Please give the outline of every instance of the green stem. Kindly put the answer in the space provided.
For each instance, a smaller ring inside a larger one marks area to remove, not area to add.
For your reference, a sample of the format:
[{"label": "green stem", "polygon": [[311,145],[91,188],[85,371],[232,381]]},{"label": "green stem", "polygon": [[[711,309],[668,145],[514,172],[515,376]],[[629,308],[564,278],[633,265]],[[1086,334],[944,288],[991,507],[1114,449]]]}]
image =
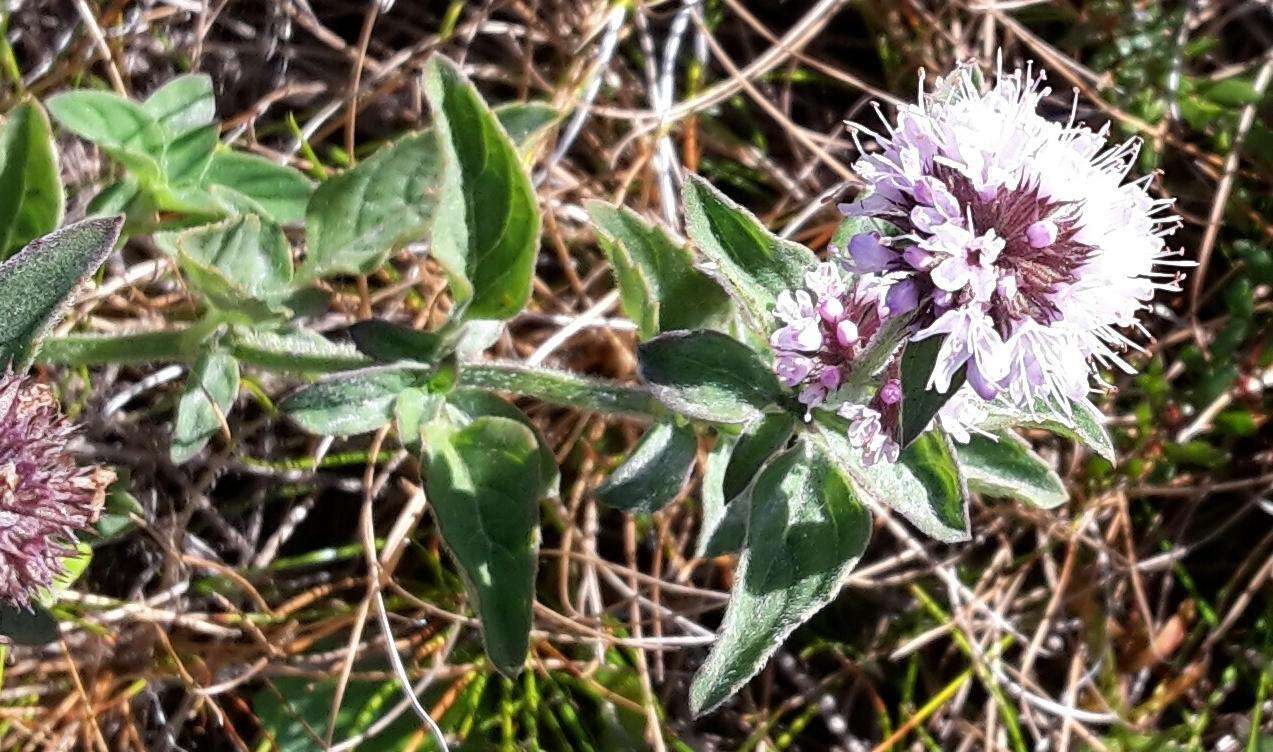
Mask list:
[{"label": "green stem", "polygon": [[545,369],[507,361],[496,361],[462,365],[460,375],[461,385],[508,392],[531,397],[550,403],[600,412],[623,413],[655,417],[666,415],[667,411],[647,389],[551,369]]}]

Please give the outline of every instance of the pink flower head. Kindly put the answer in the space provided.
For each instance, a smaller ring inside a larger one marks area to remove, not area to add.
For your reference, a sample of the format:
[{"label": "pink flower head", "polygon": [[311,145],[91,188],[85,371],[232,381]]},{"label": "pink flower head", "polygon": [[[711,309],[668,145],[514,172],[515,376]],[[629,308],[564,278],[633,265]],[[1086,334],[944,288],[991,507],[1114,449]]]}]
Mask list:
[{"label": "pink flower head", "polygon": [[775,354],[775,370],[782,384],[797,391],[797,400],[810,408],[823,404],[840,386],[852,371],[854,361],[872,342],[881,325],[885,310],[879,294],[884,290],[878,285],[858,283],[850,285],[836,264],[820,263],[805,275],[805,289],[781,292],[776,301],[775,314],[784,324],[771,335],[770,342]]},{"label": "pink flower head", "polygon": [[1038,104],[1050,92],[1029,68],[1001,74],[987,92],[979,89],[972,68],[964,65],[913,105],[903,106],[884,134],[873,134],[881,149],[862,157],[854,167],[871,189],[861,200],[841,207],[846,215],[872,217],[892,223],[901,233],[884,243],[873,232],[850,239],[846,267],[882,277],[893,289],[884,295],[890,309],[917,311],[917,338],[945,334],[933,385],[939,388],[966,364],[970,386],[985,400],[1003,392],[1015,403],[1033,407],[1040,399],[1060,407],[1085,396],[1095,364],[1125,365],[1115,352],[1129,343],[1116,329],[1131,325],[1157,289],[1178,290],[1178,275],[1161,271],[1172,262],[1163,240],[1179,222],[1166,212],[1172,201],[1149,197],[1147,180],[1124,182],[1139,148],[1135,140],[1109,146],[1106,130],[1094,131],[1081,124],[1051,122],[1038,115]]},{"label": "pink flower head", "polygon": [[76,536],[96,521],[103,503],[107,486],[115,479],[113,473],[100,467],[77,467],[66,447],[75,427],[61,416],[51,388],[22,377],[7,375],[0,378],[0,599],[24,608],[64,570],[63,559],[76,553]]}]

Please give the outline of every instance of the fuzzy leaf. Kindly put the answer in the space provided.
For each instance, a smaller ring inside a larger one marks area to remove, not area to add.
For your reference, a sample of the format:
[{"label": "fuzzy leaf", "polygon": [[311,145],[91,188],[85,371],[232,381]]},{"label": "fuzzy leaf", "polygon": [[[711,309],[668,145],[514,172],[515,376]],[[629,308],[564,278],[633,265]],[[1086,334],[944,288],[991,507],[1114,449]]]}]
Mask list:
[{"label": "fuzzy leaf", "polygon": [[1006,428],[1040,428],[1080,443],[1112,463],[1117,459],[1112,439],[1104,426],[1102,413],[1088,400],[1071,400],[1070,405],[1070,415],[1065,414],[1046,403],[1041,403],[1032,410],[1024,411],[997,401],[990,404],[990,415],[977,427],[992,432]]},{"label": "fuzzy leaf", "polygon": [[902,452],[897,463],[881,462],[869,467],[862,464],[860,451],[850,446],[846,438],[847,424],[822,414],[819,419],[823,424],[815,435],[818,441],[835,460],[864,501],[895,511],[926,535],[945,543],[964,541],[970,537],[967,508],[967,491],[946,438],[938,432],[928,432]]},{"label": "fuzzy leaf", "polygon": [[784,447],[794,432],[796,423],[793,417],[784,413],[772,413],[765,416],[745,430],[736,444],[723,478],[723,490],[727,503],[742,494],[758,473],[761,467],[777,452]]},{"label": "fuzzy leaf", "polygon": [[164,157],[166,142],[164,131],[152,116],[140,105],[112,93],[89,90],[76,90],[61,93],[49,98],[46,104],[50,113],[64,128],[97,145],[136,174],[143,184],[150,186],[162,183]]},{"label": "fuzzy leaf", "polygon": [[690,417],[722,423],[743,423],[756,418],[782,394],[776,377],[756,352],[725,334],[711,330],[668,332],[640,345],[637,351],[641,374],[657,398],[672,409]]},{"label": "fuzzy leaf", "polygon": [[976,434],[972,435],[968,444],[954,446],[961,470],[971,490],[985,495],[1015,499],[1040,508],[1049,509],[1062,505],[1068,500],[1068,495],[1061,479],[1051,467],[1033,451],[1028,443],[1012,431],[1000,431],[994,439]]},{"label": "fuzzy leaf", "polygon": [[200,451],[212,436],[221,430],[226,416],[229,412],[238,394],[240,379],[238,362],[226,352],[211,350],[200,357],[192,368],[184,391],[178,404],[174,424],[170,457],[175,464],[184,463]]},{"label": "fuzzy leaf", "polygon": [[553,106],[546,102],[531,101],[507,103],[496,107],[493,111],[513,142],[517,144],[520,152],[524,155],[533,150],[560,119],[562,114]]},{"label": "fuzzy leaf", "polygon": [[499,417],[519,422],[535,435],[539,446],[539,473],[542,483],[540,498],[558,497],[559,473],[555,456],[550,445],[528,416],[515,405],[492,393],[482,390],[461,388],[449,393],[446,398],[447,414],[451,421],[462,426],[482,417]]},{"label": "fuzzy leaf", "polygon": [[183,75],[172,79],[155,91],[140,106],[160,127],[169,139],[173,139],[195,129],[212,124],[215,117],[215,103],[212,79],[205,73]]},{"label": "fuzzy leaf", "polygon": [[597,499],[609,506],[636,514],[652,514],[674,501],[684,487],[693,467],[697,451],[697,439],[691,426],[665,420],[650,427],[629,456],[596,490]]},{"label": "fuzzy leaf", "polygon": [[314,192],[305,213],[309,255],[302,267],[302,274],[312,279],[338,273],[365,274],[377,269],[391,253],[423,237],[434,215],[441,169],[435,135],[432,130],[409,134],[382,148],[356,166],[325,181]]},{"label": "fuzzy leaf", "polygon": [[425,67],[425,90],[435,117],[435,126],[443,157],[442,183],[432,232],[433,254],[449,273],[453,295],[471,318],[507,319],[521,310],[530,298],[532,275],[538,250],[540,223],[538,204],[529,177],[508,134],[457,65],[436,53]]},{"label": "fuzzy leaf", "polygon": [[387,363],[406,361],[433,363],[451,351],[462,332],[462,327],[448,327],[434,331],[424,331],[383,320],[373,319],[355,323],[349,330],[355,345],[360,352],[378,362]]},{"label": "fuzzy leaf", "polygon": [[809,444],[801,444],[776,457],[762,470],[753,487],[745,548],[736,573],[735,585],[716,641],[690,688],[690,707],[696,716],[715,709],[759,671],[788,636],[836,596],[865,549],[871,528],[870,516],[840,472]]},{"label": "fuzzy leaf", "polygon": [[33,241],[18,253],[0,265],[0,367],[7,365],[17,370],[24,370],[38,341],[62,314],[78,286],[97,269],[113,248],[123,222],[122,216],[81,221]]},{"label": "fuzzy leaf", "polygon": [[0,261],[32,240],[55,230],[63,217],[64,192],[60,180],[57,152],[47,116],[36,103],[27,103],[13,109],[0,127]]},{"label": "fuzzy leaf", "polygon": [[703,268],[720,282],[745,311],[755,332],[766,339],[776,327],[773,312],[776,298],[782,291],[804,287],[804,274],[817,263],[817,259],[809,249],[797,243],[779,238],[768,231],[755,216],[722,194],[701,177],[690,174],[683,187],[683,193],[688,234],[707,261]]},{"label": "fuzzy leaf", "polygon": [[179,250],[204,265],[215,268],[250,296],[256,299],[269,302],[278,302],[291,291],[293,271],[290,245],[280,227],[255,215],[249,214],[188,230],[178,234],[172,242]]},{"label": "fuzzy leaf", "polygon": [[285,373],[318,374],[369,367],[371,362],[347,344],[339,344],[328,340],[316,332],[306,329],[287,331],[267,331],[254,327],[232,327],[227,344],[233,354],[246,363]]},{"label": "fuzzy leaf", "polygon": [[213,191],[229,191],[247,200],[256,212],[279,224],[291,224],[300,222],[305,218],[306,206],[314,189],[314,184],[305,175],[291,167],[278,164],[258,155],[222,148],[214,153],[204,178],[207,183],[215,187]]},{"label": "fuzzy leaf", "polygon": [[937,335],[921,340],[908,342],[902,354],[901,363],[901,382],[903,394],[899,432],[899,442],[904,449],[927,429],[942,406],[957,392],[964,382],[966,369],[961,368],[952,380],[949,389],[942,393],[928,387],[928,382],[936,364],[936,360],[944,338]]},{"label": "fuzzy leaf", "polygon": [[723,488],[726,471],[737,441],[729,435],[721,435],[706,460],[701,487],[702,515],[695,553],[697,558],[708,558],[736,552],[742,548],[745,537],[749,501],[738,497],[727,499]]},{"label": "fuzzy leaf", "polygon": [[443,540],[462,573],[472,605],[481,622],[483,639],[487,654],[498,671],[510,677],[519,673],[527,656],[531,624],[538,545],[538,491],[540,483],[536,435],[516,421],[495,417],[481,417],[461,429],[440,420],[426,426],[426,489]]},{"label": "fuzzy leaf", "polygon": [[281,403],[280,409],[303,429],[315,435],[352,435],[373,431],[387,424],[393,417],[393,406],[399,394],[407,389],[427,386],[431,374],[427,370],[406,368],[376,367],[331,376],[304,387]]},{"label": "fuzzy leaf", "polygon": [[168,181],[174,185],[196,185],[202,182],[210,165],[219,141],[219,128],[215,125],[207,125],[189,131],[179,136],[169,143],[167,148],[165,170]]},{"label": "fuzzy leaf", "polygon": [[[598,201],[588,201],[585,206],[601,236],[603,249],[609,257],[619,281],[624,311],[632,320],[647,324],[640,331],[646,339],[662,331],[709,328],[721,325],[727,320],[731,308],[730,299],[717,283],[693,266],[693,258],[688,248],[676,242],[661,228],[646,221],[626,207],[617,207]],[[625,277],[631,279],[634,272],[648,282],[648,290],[631,283],[624,285]],[[642,320],[647,311],[653,313],[653,328]]]}]

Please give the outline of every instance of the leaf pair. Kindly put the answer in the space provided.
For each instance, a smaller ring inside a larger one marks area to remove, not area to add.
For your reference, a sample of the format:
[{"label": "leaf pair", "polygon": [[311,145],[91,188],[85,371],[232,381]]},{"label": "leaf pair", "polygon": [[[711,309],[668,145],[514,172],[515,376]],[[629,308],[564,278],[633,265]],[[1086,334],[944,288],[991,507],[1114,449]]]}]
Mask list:
[{"label": "leaf pair", "polygon": [[204,74],[188,74],[173,79],[139,103],[112,93],[93,90],[66,91],[48,99],[49,111],[62,127],[95,144],[127,169],[128,176],[96,196],[91,208],[98,213],[125,212],[150,224],[158,211],[206,218],[251,212],[277,223],[297,222],[313,187],[309,180],[295,170],[255,155],[232,151],[220,145],[211,77]]}]

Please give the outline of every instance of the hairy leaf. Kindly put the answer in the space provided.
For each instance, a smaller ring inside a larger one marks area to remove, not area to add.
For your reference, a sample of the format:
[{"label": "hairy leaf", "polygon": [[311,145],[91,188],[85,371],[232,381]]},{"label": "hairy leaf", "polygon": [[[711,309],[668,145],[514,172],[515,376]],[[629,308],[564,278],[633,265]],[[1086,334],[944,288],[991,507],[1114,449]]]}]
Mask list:
[{"label": "hairy leaf", "polygon": [[278,302],[291,291],[293,271],[290,245],[279,226],[250,214],[229,219],[219,223],[197,227],[180,233],[172,242],[179,250],[202,264],[215,268],[250,296],[262,301]]},{"label": "hairy leaf", "polygon": [[673,501],[683,489],[693,467],[697,450],[697,439],[691,426],[665,420],[650,427],[627,459],[597,488],[596,496],[603,504],[633,513],[648,514],[658,511]]},{"label": "hairy leaf", "polygon": [[112,249],[123,222],[122,216],[84,220],[32,241],[21,251],[0,265],[0,367],[7,365],[17,370],[24,370],[38,341],[65,309],[78,286],[97,269]]},{"label": "hairy leaf", "polygon": [[60,180],[57,154],[48,119],[43,110],[36,103],[25,103],[13,109],[0,127],[0,260],[4,259],[32,240],[53,231],[61,222],[65,197]]},{"label": "hairy leaf", "polygon": [[1068,495],[1061,479],[1051,467],[1035,453],[1024,439],[1010,431],[999,431],[994,438],[973,434],[967,444],[954,446],[960,467],[972,491],[988,495],[1015,499],[1047,510],[1062,505],[1068,500]]},{"label": "hairy leaf", "polygon": [[173,429],[170,457],[175,464],[181,464],[193,457],[204,447],[212,436],[220,431],[239,391],[240,378],[238,362],[229,354],[219,350],[210,350],[199,358],[191,370],[183,393],[178,403]]},{"label": "hairy leaf", "polygon": [[475,318],[507,319],[521,310],[530,298],[532,274],[538,250],[540,223],[538,204],[527,173],[508,134],[457,65],[436,53],[425,67],[425,89],[433,112],[444,164],[436,217],[432,229],[433,254],[448,272],[456,301],[466,306],[466,315]]},{"label": "hairy leaf", "polygon": [[776,297],[783,291],[803,287],[804,275],[818,262],[812,251],[797,243],[779,238],[768,231],[756,217],[717,190],[701,177],[690,174],[683,187],[683,193],[688,234],[707,261],[701,267],[721,282],[746,313],[755,332],[766,339],[776,327],[773,312]]},{"label": "hairy leaf", "polygon": [[474,609],[480,619],[486,652],[494,666],[506,676],[515,676],[522,668],[529,646],[538,545],[538,491],[540,483],[536,435],[516,421],[495,417],[482,417],[459,429],[444,421],[435,421],[425,428],[427,493],[443,540],[462,573]]},{"label": "hairy leaf", "polygon": [[170,140],[194,130],[212,124],[215,117],[215,103],[212,79],[208,74],[194,73],[175,77],[155,91],[140,106],[159,126]]},{"label": "hairy leaf", "polygon": [[233,199],[224,198],[230,193],[246,201],[253,211],[279,224],[291,224],[301,222],[306,216],[306,207],[314,190],[314,185],[305,175],[291,167],[277,164],[261,156],[227,149],[218,149],[213,155],[204,177],[205,181],[213,186],[213,194],[221,196],[224,203],[234,203]]},{"label": "hairy leaf", "polygon": [[[617,207],[598,201],[588,201],[585,206],[601,235],[602,243],[619,279],[624,311],[632,320],[645,324],[641,330],[642,337],[649,338],[661,331],[708,328],[722,325],[727,319],[731,309],[729,297],[711,278],[694,267],[692,255],[685,245],[676,242],[661,228],[646,221],[626,207]],[[648,291],[639,285],[625,284],[625,278],[631,279],[634,271],[648,282]],[[653,327],[642,319],[652,313]]]},{"label": "hairy leaf", "polygon": [[737,570],[734,589],[715,644],[690,686],[690,705],[696,716],[713,710],[759,671],[787,637],[837,595],[866,547],[871,527],[870,515],[832,463],[803,443],[774,458],[760,474],[752,490],[746,545]]},{"label": "hairy leaf", "polygon": [[393,417],[393,406],[399,394],[407,389],[425,387],[431,375],[429,371],[409,368],[375,367],[331,376],[304,387],[281,403],[280,409],[306,431],[319,435],[351,435],[373,431],[387,424]]},{"label": "hairy leaf", "polygon": [[952,380],[948,390],[942,393],[928,387],[944,337],[934,336],[921,340],[908,342],[903,351],[901,362],[901,384],[903,392],[899,433],[899,443],[904,448],[913,442],[920,434],[926,430],[942,406],[957,392],[964,382],[966,369],[961,368]]},{"label": "hairy leaf", "polygon": [[722,333],[703,330],[665,333],[640,345],[638,351],[641,374],[658,398],[674,410],[691,417],[723,423],[743,423],[758,417],[765,408],[774,403],[781,393],[776,377],[758,354],[743,344]]}]

